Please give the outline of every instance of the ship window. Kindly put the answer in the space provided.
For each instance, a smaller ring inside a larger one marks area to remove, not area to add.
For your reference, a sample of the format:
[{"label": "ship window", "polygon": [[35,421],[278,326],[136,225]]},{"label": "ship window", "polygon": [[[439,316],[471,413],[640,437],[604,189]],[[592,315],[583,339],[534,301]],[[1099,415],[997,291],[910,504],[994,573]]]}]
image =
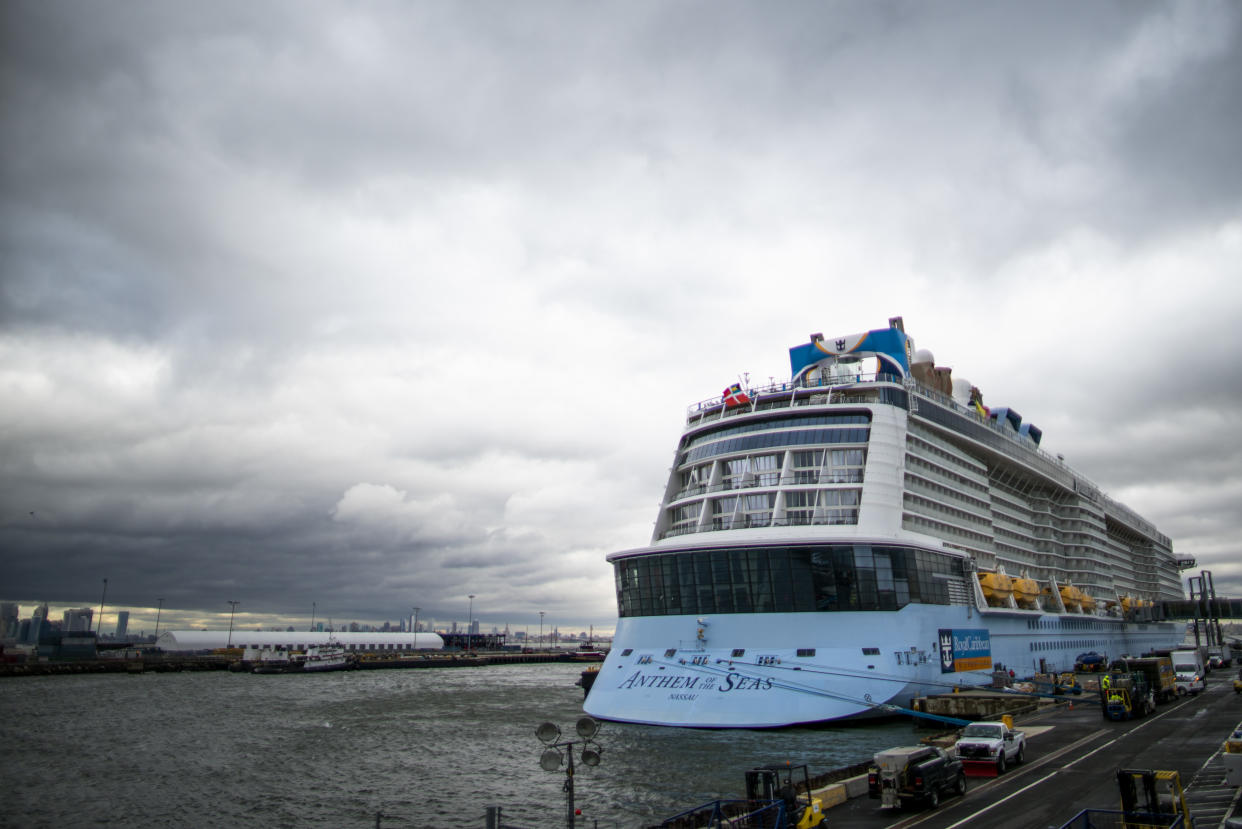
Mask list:
[{"label": "ship window", "polygon": [[869,648],[863,648],[861,652],[865,655],[880,655],[880,648],[871,647]]},{"label": "ship window", "polygon": [[739,658],[743,657],[745,653],[745,649],[739,649],[733,649],[731,653],[731,658]]},{"label": "ship window", "polygon": [[664,658],[671,658],[675,656],[676,652],[676,648],[669,648],[664,653]]},{"label": "ship window", "polygon": [[750,452],[756,449],[777,448],[802,445],[851,443],[866,444],[869,436],[869,428],[822,428],[818,429],[804,429],[720,440],[696,447],[684,455],[684,463],[694,463],[717,456]]},{"label": "ship window", "polygon": [[627,648],[622,651],[621,656],[624,657],[630,656],[634,650],[631,648]]},{"label": "ship window", "polygon": [[814,657],[816,654],[816,648],[799,648],[796,652],[796,656],[801,657]]},{"label": "ship window", "polygon": [[749,548],[723,548],[655,554],[615,561],[619,614],[623,617],[729,613],[899,609],[909,603],[949,604],[948,582],[960,583],[966,577],[960,557],[900,546],[835,544]]}]

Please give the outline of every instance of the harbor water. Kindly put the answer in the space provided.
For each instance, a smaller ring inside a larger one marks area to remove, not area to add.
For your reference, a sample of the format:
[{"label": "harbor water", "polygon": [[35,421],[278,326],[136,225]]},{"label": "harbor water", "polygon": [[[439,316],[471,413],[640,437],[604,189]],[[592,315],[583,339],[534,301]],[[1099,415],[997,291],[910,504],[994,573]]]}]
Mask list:
[{"label": "harbor water", "polygon": [[[265,676],[224,672],[131,675],[115,674],[15,678],[0,682],[0,742],[7,758],[0,766],[0,826],[287,827],[483,827],[487,806],[502,807],[504,824],[521,827],[565,826],[565,772],[543,772],[535,729],[544,720],[560,725],[564,740],[578,740],[573,727],[581,715],[582,690],[574,685],[582,665],[556,664]],[[770,731],[698,730],[604,723],[595,741],[604,749],[598,768],[575,765],[575,803],[582,811],[579,827],[642,827],[709,800],[741,797],[746,768],[773,763],[808,764],[812,775],[863,760],[876,751],[918,738],[911,724],[894,722],[871,726],[805,728]]]}]

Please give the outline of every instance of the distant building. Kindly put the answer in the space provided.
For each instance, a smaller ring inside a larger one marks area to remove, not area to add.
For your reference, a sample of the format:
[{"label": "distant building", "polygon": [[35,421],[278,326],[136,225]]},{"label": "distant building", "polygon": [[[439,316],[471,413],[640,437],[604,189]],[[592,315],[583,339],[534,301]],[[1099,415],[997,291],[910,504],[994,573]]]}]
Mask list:
[{"label": "distant building", "polygon": [[123,639],[127,634],[129,617],[130,613],[126,610],[122,610],[117,612],[117,625],[115,635],[117,639]]},{"label": "distant building", "polygon": [[94,631],[66,632],[62,630],[49,630],[45,629],[37,644],[37,653],[39,657],[56,660],[67,659],[93,659],[97,657],[96,639]]},{"label": "distant building", "polygon": [[45,603],[36,608],[30,620],[30,624],[23,641],[29,644],[36,645],[39,643],[40,637],[45,631],[47,623],[46,619],[48,612],[48,605]]},{"label": "distant building", "polygon": [[19,606],[14,602],[4,602],[0,604],[0,638],[17,638],[20,623],[19,614]]},{"label": "distant building", "polygon": [[91,631],[93,624],[93,609],[88,607],[65,610],[62,615],[62,629],[67,632]]}]

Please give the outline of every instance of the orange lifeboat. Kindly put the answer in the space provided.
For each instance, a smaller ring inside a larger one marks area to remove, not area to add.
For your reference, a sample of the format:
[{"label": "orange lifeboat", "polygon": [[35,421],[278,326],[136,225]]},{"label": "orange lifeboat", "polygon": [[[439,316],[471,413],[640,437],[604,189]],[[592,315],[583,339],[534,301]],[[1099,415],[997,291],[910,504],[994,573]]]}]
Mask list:
[{"label": "orange lifeboat", "polygon": [[1093,613],[1096,605],[1096,599],[1092,596],[1084,592],[1082,592],[1080,601],[1082,612],[1085,613]]},{"label": "orange lifeboat", "polygon": [[1081,612],[1084,595],[1080,590],[1072,585],[1065,585],[1060,588],[1060,593],[1063,604],[1068,612]]},{"label": "orange lifeboat", "polygon": [[1020,608],[1027,609],[1038,609],[1038,601],[1041,591],[1037,582],[1024,574],[1019,578],[1013,580],[1012,585],[1014,599]]},{"label": "orange lifeboat", "polygon": [[1013,592],[1013,580],[1001,570],[995,572],[980,572],[978,576],[985,598],[989,606],[997,607],[1008,606],[1008,601]]}]

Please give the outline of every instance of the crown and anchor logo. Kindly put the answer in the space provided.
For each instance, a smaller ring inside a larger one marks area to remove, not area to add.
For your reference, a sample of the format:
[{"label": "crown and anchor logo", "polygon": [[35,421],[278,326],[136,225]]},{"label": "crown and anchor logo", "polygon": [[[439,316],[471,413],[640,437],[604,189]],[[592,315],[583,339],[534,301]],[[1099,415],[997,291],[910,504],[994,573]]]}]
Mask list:
[{"label": "crown and anchor logo", "polygon": [[951,669],[954,664],[954,656],[953,635],[951,630],[942,630],[940,633],[940,656],[943,669]]}]

